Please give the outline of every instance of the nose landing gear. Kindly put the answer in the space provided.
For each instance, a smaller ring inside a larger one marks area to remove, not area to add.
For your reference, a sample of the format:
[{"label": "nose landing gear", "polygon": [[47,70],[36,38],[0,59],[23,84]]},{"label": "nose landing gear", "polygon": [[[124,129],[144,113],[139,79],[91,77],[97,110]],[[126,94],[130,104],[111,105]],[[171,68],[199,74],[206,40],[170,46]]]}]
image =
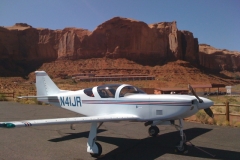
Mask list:
[{"label": "nose landing gear", "polygon": [[175,149],[175,153],[176,152],[184,154],[187,154],[188,152],[188,148],[186,144],[185,143],[181,145],[181,141],[180,144],[176,145]]},{"label": "nose landing gear", "polygon": [[179,119],[179,125],[175,125],[176,129],[180,131],[180,134],[181,140],[175,147],[175,152],[181,153],[185,154],[188,153],[188,148],[186,144],[186,137],[184,133],[183,132],[183,119]]}]

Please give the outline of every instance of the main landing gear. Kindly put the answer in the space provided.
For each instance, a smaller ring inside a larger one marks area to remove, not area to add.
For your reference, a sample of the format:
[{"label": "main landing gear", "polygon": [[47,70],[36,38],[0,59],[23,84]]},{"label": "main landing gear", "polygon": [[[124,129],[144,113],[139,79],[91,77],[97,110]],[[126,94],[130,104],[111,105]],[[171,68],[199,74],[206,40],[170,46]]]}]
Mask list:
[{"label": "main landing gear", "polygon": [[148,131],[149,135],[149,136],[156,137],[160,131],[158,127],[156,126],[151,126]]},{"label": "main landing gear", "polygon": [[87,146],[87,152],[91,154],[91,156],[96,158],[100,156],[102,152],[102,148],[100,144],[97,142],[96,141],[97,129],[100,127],[97,127],[97,122],[93,122],[91,126],[91,127],[88,139]]},{"label": "main landing gear", "polygon": [[160,131],[158,127],[157,128],[156,124],[153,124],[153,121],[147,121],[147,123],[146,121],[144,125],[147,126],[151,125],[151,126],[148,130],[149,136],[154,137],[156,137]]}]

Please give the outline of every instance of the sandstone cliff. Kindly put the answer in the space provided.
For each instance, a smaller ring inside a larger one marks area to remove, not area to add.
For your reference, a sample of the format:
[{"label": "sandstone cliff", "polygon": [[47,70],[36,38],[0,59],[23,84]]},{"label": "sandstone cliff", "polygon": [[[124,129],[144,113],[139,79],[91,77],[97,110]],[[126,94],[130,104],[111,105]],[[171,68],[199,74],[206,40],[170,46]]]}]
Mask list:
[{"label": "sandstone cliff", "polygon": [[223,50],[217,49],[209,45],[204,44],[200,44],[202,45],[199,45],[199,53],[200,65],[204,67],[213,71],[220,71],[225,70],[236,71],[240,71],[240,52],[235,51],[231,51],[224,49]]},{"label": "sandstone cliff", "polygon": [[[179,59],[194,62],[198,60],[198,57],[194,51],[198,50],[198,45],[194,39],[192,33],[187,31],[178,31],[177,27],[176,22],[165,22],[147,25],[146,23],[125,18],[116,17],[109,20],[100,25],[88,36],[84,39],[80,49],[78,51],[79,58],[101,57],[104,56],[116,58],[117,57],[123,57],[132,60],[136,61],[142,64],[154,65],[161,64],[165,62]],[[193,54],[195,56],[190,56]]]},{"label": "sandstone cliff", "polygon": [[43,62],[55,60],[57,58],[56,45],[58,45],[56,39],[53,39],[58,31],[55,31],[47,29],[39,29],[33,28],[29,25],[20,23],[18,23],[11,27],[3,28],[5,27],[0,27],[0,63],[1,67],[5,68],[6,71],[0,69],[0,74],[6,75],[7,70],[17,73],[17,75],[21,75],[29,71],[38,66]]},{"label": "sandstone cliff", "polygon": [[[28,24],[18,23],[11,27],[0,27],[0,67],[2,68],[0,71],[0,76],[4,76],[7,71],[16,72],[20,74],[34,70],[43,63],[60,59],[69,59],[73,60],[78,59],[82,59],[106,57],[113,58],[126,58],[145,65],[158,65],[163,64],[169,61],[182,60],[201,65],[210,69],[215,69],[222,65],[227,69],[235,68],[239,71],[239,61],[234,60],[236,56],[234,57],[229,54],[225,55],[223,51],[220,57],[219,53],[209,54],[208,51],[199,51],[198,41],[191,32],[178,30],[176,21],[151,24],[147,24],[143,22],[125,18],[115,17],[101,24],[92,32],[84,29],[72,28],[66,28],[62,30],[54,30],[39,28],[34,28]],[[230,57],[228,61],[232,63],[223,63],[221,56]],[[213,62],[215,56],[219,57]]]}]

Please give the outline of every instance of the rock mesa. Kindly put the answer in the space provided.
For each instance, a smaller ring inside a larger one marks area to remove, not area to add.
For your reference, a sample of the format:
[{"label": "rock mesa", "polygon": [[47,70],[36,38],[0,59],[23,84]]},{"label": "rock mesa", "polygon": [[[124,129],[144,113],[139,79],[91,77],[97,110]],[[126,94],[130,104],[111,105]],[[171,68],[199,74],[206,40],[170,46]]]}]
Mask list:
[{"label": "rock mesa", "polygon": [[201,65],[206,68],[217,70],[222,69],[234,69],[239,70],[239,52],[236,54],[226,50],[222,51],[205,46],[200,46],[199,50],[198,39],[193,36],[192,32],[178,30],[176,22],[163,22],[152,24],[147,24],[143,22],[130,19],[127,18],[115,17],[101,24],[93,31],[77,28],[66,28],[62,30],[54,30],[43,28],[36,28],[24,23],[18,23],[11,27],[0,27],[0,75],[3,76],[6,71],[21,73],[31,71],[33,70],[43,63],[53,61],[60,59],[68,59],[72,60],[79,59],[98,58],[102,57],[117,58],[126,58],[145,65],[160,65],[169,61],[182,60]]}]

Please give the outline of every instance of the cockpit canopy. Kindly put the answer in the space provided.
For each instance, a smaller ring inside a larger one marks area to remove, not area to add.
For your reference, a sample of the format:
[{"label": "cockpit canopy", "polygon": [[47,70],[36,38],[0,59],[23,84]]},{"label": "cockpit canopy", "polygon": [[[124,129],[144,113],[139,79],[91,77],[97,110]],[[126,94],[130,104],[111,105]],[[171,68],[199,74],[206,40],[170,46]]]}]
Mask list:
[{"label": "cockpit canopy", "polygon": [[145,92],[138,88],[134,86],[126,86],[122,88],[120,92],[119,97],[125,97],[129,95],[136,94],[147,94]]},{"label": "cockpit canopy", "polygon": [[98,86],[97,88],[98,94],[99,94],[101,98],[115,98],[116,91],[117,89],[120,85],[121,84],[109,84],[107,85]]},{"label": "cockpit canopy", "polygon": [[[146,94],[145,92],[138,88],[134,86],[128,85],[116,84],[108,84],[106,85],[102,85],[97,87],[97,91],[100,97],[103,98],[110,98],[121,97],[125,97],[129,95],[136,94]],[[91,97],[94,97],[94,92],[93,94],[92,88],[88,88],[84,90],[84,92],[85,94]],[[120,90],[120,92],[117,92],[117,90]],[[116,94],[116,93],[118,93],[117,97]]]}]

